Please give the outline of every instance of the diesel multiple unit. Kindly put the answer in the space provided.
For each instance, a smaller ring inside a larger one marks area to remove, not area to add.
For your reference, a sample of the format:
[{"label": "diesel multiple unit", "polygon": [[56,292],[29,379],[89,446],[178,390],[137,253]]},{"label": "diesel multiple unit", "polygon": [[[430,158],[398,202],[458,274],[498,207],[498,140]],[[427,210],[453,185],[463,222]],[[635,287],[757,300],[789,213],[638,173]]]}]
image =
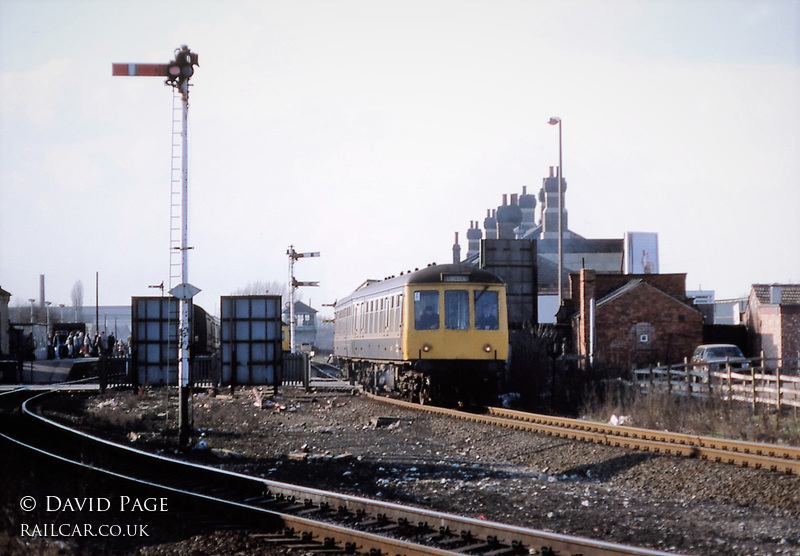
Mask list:
[{"label": "diesel multiple unit", "polygon": [[335,308],[334,354],[349,377],[375,393],[393,393],[421,403],[436,403],[468,405],[493,403],[497,393],[497,383],[508,355],[508,333],[505,284],[496,275],[470,265],[449,264],[430,266],[424,269],[380,281],[367,281],[349,296],[337,302]]}]

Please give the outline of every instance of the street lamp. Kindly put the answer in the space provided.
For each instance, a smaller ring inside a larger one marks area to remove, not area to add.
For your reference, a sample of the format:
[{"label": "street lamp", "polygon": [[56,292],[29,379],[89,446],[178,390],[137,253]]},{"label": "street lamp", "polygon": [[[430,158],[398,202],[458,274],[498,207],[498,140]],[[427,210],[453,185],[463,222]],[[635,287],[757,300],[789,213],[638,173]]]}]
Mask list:
[{"label": "street lamp", "polygon": [[548,123],[551,125],[558,125],[559,133],[559,153],[558,176],[558,289],[559,309],[563,300],[563,182],[562,153],[562,122],[560,117],[551,117]]},{"label": "street lamp", "polygon": [[33,323],[34,321],[34,307],[35,299],[29,298],[28,301],[30,302],[31,306],[31,311],[30,322]]},{"label": "street lamp", "polygon": [[49,313],[52,302],[46,301],[45,300],[46,310],[46,330],[49,330]]}]

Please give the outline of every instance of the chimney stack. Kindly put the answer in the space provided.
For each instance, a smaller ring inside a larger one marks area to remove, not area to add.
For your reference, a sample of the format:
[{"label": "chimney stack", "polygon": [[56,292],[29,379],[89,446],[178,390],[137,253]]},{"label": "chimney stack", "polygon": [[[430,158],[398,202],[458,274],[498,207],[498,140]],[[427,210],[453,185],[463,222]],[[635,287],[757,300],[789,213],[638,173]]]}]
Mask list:
[{"label": "chimney stack", "polygon": [[480,250],[480,245],[483,235],[479,227],[478,221],[471,221],[469,230],[467,232],[468,245],[467,258],[471,258],[474,256],[479,254]]},{"label": "chimney stack", "polygon": [[487,209],[487,216],[484,222],[484,228],[486,231],[486,239],[497,239],[497,229],[495,215],[495,211],[493,210]]}]

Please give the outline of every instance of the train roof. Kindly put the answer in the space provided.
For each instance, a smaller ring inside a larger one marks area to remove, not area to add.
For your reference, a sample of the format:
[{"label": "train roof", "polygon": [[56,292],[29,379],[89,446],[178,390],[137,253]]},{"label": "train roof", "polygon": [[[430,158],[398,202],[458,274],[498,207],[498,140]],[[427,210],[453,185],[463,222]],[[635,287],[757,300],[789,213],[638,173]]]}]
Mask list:
[{"label": "train roof", "polygon": [[431,265],[425,268],[383,280],[366,280],[351,294],[337,302],[337,305],[366,294],[374,294],[399,288],[406,284],[472,283],[479,283],[502,284],[503,280],[494,274],[470,264],[445,264],[441,265]]},{"label": "train roof", "polygon": [[432,265],[424,269],[409,274],[408,283],[434,283],[457,282],[496,283],[504,283],[499,277],[492,273],[472,265],[458,264],[445,264],[443,265]]}]

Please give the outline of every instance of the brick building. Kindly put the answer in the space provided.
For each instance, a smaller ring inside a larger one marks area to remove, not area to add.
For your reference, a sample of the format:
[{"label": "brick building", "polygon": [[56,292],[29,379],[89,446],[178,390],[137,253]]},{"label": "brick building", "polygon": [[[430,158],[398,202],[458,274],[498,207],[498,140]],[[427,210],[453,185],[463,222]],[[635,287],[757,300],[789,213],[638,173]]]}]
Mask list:
[{"label": "brick building", "polygon": [[769,365],[774,367],[778,359],[789,359],[796,360],[800,351],[800,284],[753,284],[745,311],[745,321],[747,325],[750,344],[750,350],[753,355],[758,355],[763,351]]},{"label": "brick building", "polygon": [[616,370],[622,372],[649,364],[682,362],[703,341],[703,315],[689,303],[685,290],[685,274],[643,274],[629,275],[600,273],[590,269],[583,269],[578,273],[570,276],[573,315],[571,321],[575,351],[583,361],[597,367]]}]

